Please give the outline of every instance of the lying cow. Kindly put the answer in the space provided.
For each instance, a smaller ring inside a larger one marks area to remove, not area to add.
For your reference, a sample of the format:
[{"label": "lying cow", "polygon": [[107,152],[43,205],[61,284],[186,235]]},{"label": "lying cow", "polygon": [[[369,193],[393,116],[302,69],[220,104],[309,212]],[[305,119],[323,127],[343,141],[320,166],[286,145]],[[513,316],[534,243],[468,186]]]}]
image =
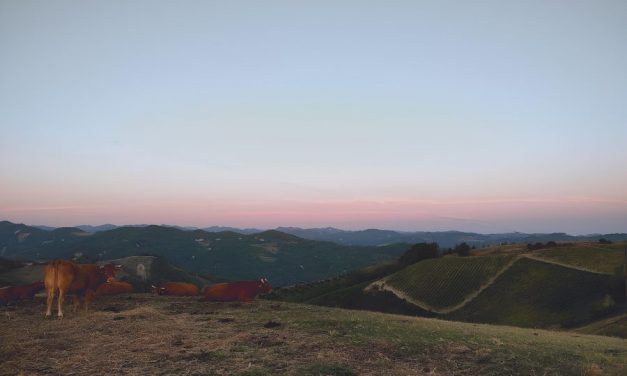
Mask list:
[{"label": "lying cow", "polygon": [[117,281],[110,281],[100,285],[95,292],[94,296],[98,297],[99,296],[108,296],[124,294],[133,292],[133,287],[130,283]]},{"label": "lying cow", "polygon": [[221,283],[212,285],[205,287],[202,294],[203,296],[202,300],[219,301],[239,301],[248,302],[253,300],[260,294],[266,294],[272,291],[272,287],[270,283],[267,279],[263,278],[257,281],[248,281],[229,283]]},{"label": "lying cow", "polygon": [[197,296],[199,293],[199,288],[195,285],[190,283],[176,282],[168,282],[159,287],[152,285],[152,292],[158,295],[181,296]]},{"label": "lying cow", "polygon": [[82,297],[84,301],[85,310],[88,311],[95,292],[100,285],[115,278],[115,273],[121,270],[121,265],[117,265],[109,264],[100,266],[92,264],[77,264],[73,262],[64,260],[55,260],[48,263],[44,273],[44,281],[47,292],[47,306],[46,317],[52,316],[52,308],[55,292],[59,292],[58,301],[58,317],[63,318],[63,307],[65,296],[68,292],[74,292],[74,312],[78,309]]},{"label": "lying cow", "polygon": [[30,284],[0,288],[0,304],[6,304],[17,301],[22,300],[33,299],[35,294],[40,291],[43,290],[44,286],[43,282],[39,281]]}]

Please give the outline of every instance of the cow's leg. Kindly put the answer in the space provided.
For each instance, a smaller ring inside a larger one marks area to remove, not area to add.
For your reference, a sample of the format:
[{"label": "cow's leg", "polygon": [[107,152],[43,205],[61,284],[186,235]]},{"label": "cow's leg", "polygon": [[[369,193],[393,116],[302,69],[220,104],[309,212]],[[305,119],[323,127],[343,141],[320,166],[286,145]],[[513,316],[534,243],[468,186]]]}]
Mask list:
[{"label": "cow's leg", "polygon": [[90,289],[88,289],[85,294],[85,311],[88,312],[90,308],[91,303],[93,299],[94,293],[94,291]]},{"label": "cow's leg", "polygon": [[73,298],[73,312],[77,312],[78,309],[80,305],[80,298],[78,293],[76,293]]},{"label": "cow's leg", "polygon": [[52,314],[52,307],[54,296],[54,288],[49,288],[47,291],[47,304],[46,317],[50,317]]},{"label": "cow's leg", "polygon": [[63,308],[64,300],[66,292],[62,289],[60,287],[59,291],[58,302],[58,318],[63,318]]}]

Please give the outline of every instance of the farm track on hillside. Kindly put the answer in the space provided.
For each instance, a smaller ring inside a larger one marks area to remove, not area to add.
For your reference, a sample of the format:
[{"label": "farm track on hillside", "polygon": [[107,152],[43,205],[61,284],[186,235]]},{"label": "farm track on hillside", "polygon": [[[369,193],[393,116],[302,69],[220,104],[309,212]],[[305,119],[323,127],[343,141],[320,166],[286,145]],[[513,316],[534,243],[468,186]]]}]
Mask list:
[{"label": "farm track on hillside", "polygon": [[424,310],[439,314],[448,314],[464,307],[497,281],[499,277],[513,266],[519,260],[525,258],[536,261],[551,264],[570,269],[601,275],[607,275],[609,274],[577,266],[559,262],[525,253],[515,257],[509,262],[478,289],[470,293],[459,303],[452,306],[443,308],[435,307],[421,300],[415,299],[408,294],[386,283],[389,277],[376,281],[367,286],[364,290],[364,293],[376,288],[390,292],[400,299],[402,299]]},{"label": "farm track on hillside", "polygon": [[578,266],[557,261],[546,258],[540,256],[536,256],[531,254],[524,254],[523,257],[536,261],[543,262],[560,266],[581,271],[586,272],[603,275],[612,275],[609,273],[605,273]]},{"label": "farm track on hillside", "polygon": [[495,282],[497,278],[510,268],[515,262],[522,257],[518,256],[513,258],[476,290],[467,295],[461,302],[452,306],[444,308],[436,308],[422,301],[415,299],[402,291],[386,283],[387,277],[379,281],[377,281],[366,287],[363,291],[368,291],[376,286],[380,289],[388,291],[392,293],[401,299],[403,299],[425,310],[440,314],[445,314],[450,313],[464,306],[471,301],[483,291]]}]

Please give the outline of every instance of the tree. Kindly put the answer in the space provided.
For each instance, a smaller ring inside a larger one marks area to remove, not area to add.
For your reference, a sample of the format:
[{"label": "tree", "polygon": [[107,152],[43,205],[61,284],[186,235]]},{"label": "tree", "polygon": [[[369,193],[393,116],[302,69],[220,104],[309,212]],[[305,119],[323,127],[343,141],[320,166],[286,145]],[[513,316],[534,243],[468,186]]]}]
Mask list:
[{"label": "tree", "polygon": [[402,255],[399,259],[399,263],[403,265],[408,265],[427,259],[434,258],[438,258],[440,255],[439,251],[439,247],[437,243],[416,243]]},{"label": "tree", "polygon": [[471,248],[467,243],[463,242],[460,244],[456,245],[454,250],[458,255],[463,257],[470,256],[470,252]]}]

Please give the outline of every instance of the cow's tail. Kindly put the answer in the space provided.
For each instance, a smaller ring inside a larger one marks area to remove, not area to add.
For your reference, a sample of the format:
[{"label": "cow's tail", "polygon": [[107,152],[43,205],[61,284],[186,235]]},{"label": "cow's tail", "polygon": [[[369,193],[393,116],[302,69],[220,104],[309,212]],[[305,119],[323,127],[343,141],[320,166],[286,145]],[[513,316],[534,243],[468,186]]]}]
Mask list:
[{"label": "cow's tail", "polygon": [[54,294],[58,288],[58,274],[60,261],[58,260],[54,260],[51,265],[54,271],[54,274],[52,288],[52,293]]}]

